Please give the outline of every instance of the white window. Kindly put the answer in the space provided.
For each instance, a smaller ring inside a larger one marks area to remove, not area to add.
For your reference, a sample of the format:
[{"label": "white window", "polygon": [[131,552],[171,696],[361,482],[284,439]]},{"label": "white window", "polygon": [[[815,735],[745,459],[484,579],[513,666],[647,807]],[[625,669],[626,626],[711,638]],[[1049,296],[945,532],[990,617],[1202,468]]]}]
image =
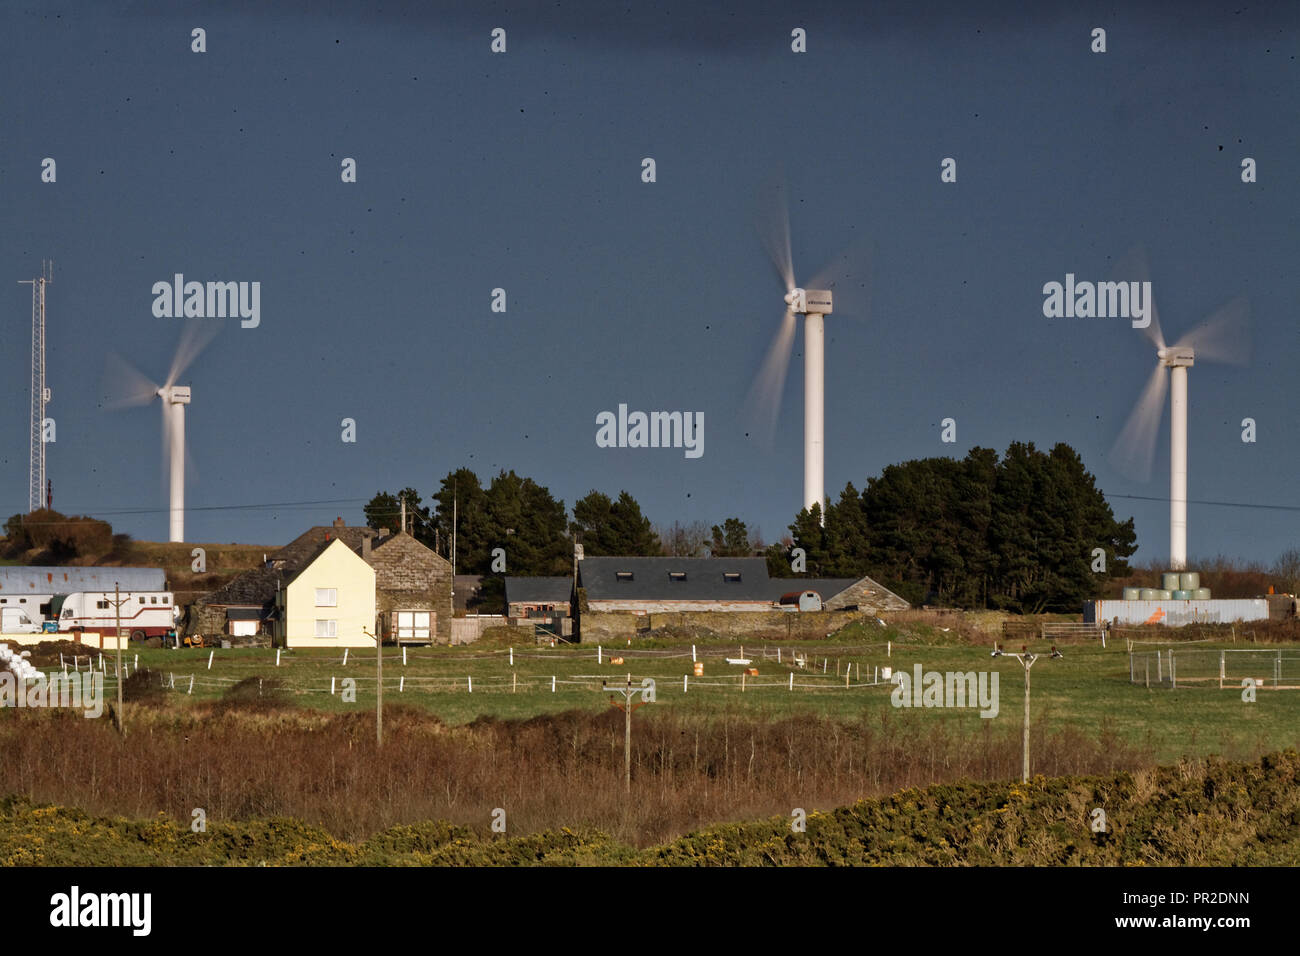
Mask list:
[{"label": "white window", "polygon": [[316,606],[321,607],[337,607],[337,588],[316,588]]},{"label": "white window", "polygon": [[315,622],[315,636],[318,638],[332,638],[337,637],[337,621],[332,619],[317,619]]},{"label": "white window", "polygon": [[396,636],[399,641],[405,639],[429,639],[431,631],[431,613],[427,611],[399,611],[397,613],[397,632]]}]

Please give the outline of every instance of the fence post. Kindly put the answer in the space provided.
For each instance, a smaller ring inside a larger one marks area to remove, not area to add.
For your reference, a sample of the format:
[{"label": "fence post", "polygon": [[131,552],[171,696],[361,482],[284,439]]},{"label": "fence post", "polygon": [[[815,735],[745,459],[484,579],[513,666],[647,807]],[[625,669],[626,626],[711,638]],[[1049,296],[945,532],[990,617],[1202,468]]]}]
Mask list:
[{"label": "fence post", "polygon": [[509,647],[509,662],[510,666],[514,667],[513,647]]},{"label": "fence post", "polygon": [[1220,655],[1219,684],[1219,689],[1222,689],[1225,676],[1226,652],[1227,651],[1221,650]]},{"label": "fence post", "polygon": [[552,693],[556,693],[556,678],[553,674],[552,681],[552,685],[551,689]]},{"label": "fence post", "polygon": [[402,647],[402,653],[403,667],[407,666],[407,648],[404,644]]},{"label": "fence post", "polygon": [[1133,656],[1131,650],[1129,654],[1130,658],[1130,683],[1133,683],[1134,674],[1133,667]]},{"label": "fence post", "polygon": [[187,693],[192,695],[193,688],[195,679],[194,675],[191,675],[189,686]]},{"label": "fence post", "polygon": [[600,664],[603,662],[602,658],[603,654],[602,649],[600,645],[597,646],[598,654],[597,656],[598,664]]},{"label": "fence post", "polygon": [[1169,666],[1171,678],[1171,689],[1176,689],[1176,662],[1173,649],[1171,648],[1169,655]]},{"label": "fence post", "polygon": [[1150,689],[1150,681],[1149,652],[1145,659],[1145,671],[1146,669],[1145,680],[1146,688]]},{"label": "fence post", "polygon": [[789,681],[788,690],[792,692],[793,688],[793,678],[794,676],[793,671],[789,675]]},{"label": "fence post", "polygon": [[468,692],[472,694],[472,675],[467,676],[467,680]]},{"label": "fence post", "polygon": [[215,652],[213,649],[210,653],[209,660],[207,665],[207,669],[211,670],[213,659]]},{"label": "fence post", "polygon": [[688,675],[683,674],[683,692],[684,694],[688,692]]},{"label": "fence post", "polygon": [[278,667],[280,666],[281,654],[281,649],[277,647],[276,652],[276,662],[275,666]]},{"label": "fence post", "polygon": [[692,661],[696,663],[696,645],[692,644]]},{"label": "fence post", "polygon": [[332,697],[335,693],[335,684],[336,678],[332,676],[331,679],[331,686],[330,693]]},{"label": "fence post", "polygon": [[1163,662],[1162,653],[1159,649],[1157,652],[1157,679],[1158,683],[1163,682]]}]

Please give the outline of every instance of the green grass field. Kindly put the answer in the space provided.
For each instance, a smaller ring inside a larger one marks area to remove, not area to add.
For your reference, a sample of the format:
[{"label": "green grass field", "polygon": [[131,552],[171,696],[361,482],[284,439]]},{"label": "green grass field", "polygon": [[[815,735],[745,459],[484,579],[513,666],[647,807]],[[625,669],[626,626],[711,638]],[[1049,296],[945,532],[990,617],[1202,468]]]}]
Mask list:
[{"label": "green grass field", "polygon": [[[408,648],[405,666],[400,648],[384,647],[384,701],[424,708],[452,726],[486,715],[506,719],[573,710],[602,711],[611,706],[600,682],[656,680],[656,710],[696,715],[729,714],[775,720],[804,713],[853,720],[884,710],[903,722],[952,722],[954,730],[980,731],[983,720],[974,709],[892,707],[893,684],[872,682],[880,668],[997,672],[999,676],[999,713],[988,721],[998,729],[1022,723],[1024,671],[1014,657],[991,658],[988,645],[941,643],[943,635],[924,627],[856,629],[828,641],[780,646],[759,643],[743,647],[759,675],[740,677],[745,668],[724,661],[740,654],[740,642],[696,641],[695,654],[705,667],[703,677],[694,677],[691,643],[640,643],[634,648],[601,647],[581,645],[554,648],[466,646]],[[1031,716],[1036,728],[1054,731],[1069,726],[1091,737],[1108,730],[1129,743],[1149,749],[1162,763],[1186,756],[1250,757],[1300,743],[1300,690],[1273,689],[1271,654],[1300,658],[1300,644],[1258,645],[1259,656],[1247,664],[1246,645],[1229,641],[1177,647],[1187,677],[1217,675],[1217,649],[1230,648],[1228,682],[1183,680],[1177,690],[1156,683],[1153,663],[1151,688],[1129,682],[1129,654],[1123,645],[1063,644],[1064,659],[1050,659],[1047,644],[1029,646],[1042,655],[1032,670]],[[295,706],[330,712],[373,712],[375,701],[375,651],[352,648],[344,666],[341,651],[283,650],[278,668],[275,649],[130,650],[128,664],[150,670],[168,686],[167,700],[179,706],[217,700],[243,679],[277,679]],[[1249,674],[1267,679],[1253,704],[1242,701],[1241,676]],[[115,695],[112,652],[108,653],[108,697]],[[803,669],[792,664],[793,651],[810,659]],[[355,695],[345,692],[344,679],[355,680]],[[1193,649],[1205,659],[1192,667]],[[1300,670],[1299,658],[1286,667]]]}]

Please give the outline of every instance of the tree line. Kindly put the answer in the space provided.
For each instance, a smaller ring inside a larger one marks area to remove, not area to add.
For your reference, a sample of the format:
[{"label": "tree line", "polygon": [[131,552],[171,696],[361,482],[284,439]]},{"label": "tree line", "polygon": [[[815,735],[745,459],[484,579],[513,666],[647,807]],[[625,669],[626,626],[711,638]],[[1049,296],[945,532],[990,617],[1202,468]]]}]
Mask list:
[{"label": "tree line", "polygon": [[444,477],[427,505],[417,490],[408,486],[395,494],[381,490],[362,508],[368,527],[399,530],[404,502],[409,534],[450,558],[454,515],[457,570],[469,574],[493,574],[493,550],[504,549],[506,572],[512,575],[561,575],[571,573],[574,542],[581,542],[586,556],[735,556],[752,555],[762,548],[762,542],[750,533],[745,523],[734,517],[710,527],[701,522],[656,529],[642,511],[640,504],[625,490],[612,497],[595,489],[574,503],[571,518],[563,501],[554,497],[546,487],[504,469],[485,486],[470,468],[459,468]]},{"label": "tree line", "polygon": [[850,482],[835,501],[799,511],[782,541],[767,545],[736,516],[709,527],[703,521],[655,528],[628,491],[612,497],[594,489],[574,504],[571,517],[564,503],[531,479],[503,470],[485,486],[470,468],[460,468],[445,476],[427,506],[415,489],[378,493],[363,509],[369,526],[397,530],[402,501],[406,502],[409,532],[444,555],[450,555],[454,508],[458,572],[483,575],[494,574],[493,549],[504,548],[507,574],[560,575],[571,573],[574,541],[581,541],[586,555],[766,556],[773,577],[856,577],[870,575],[911,602],[1032,612],[1077,610],[1083,600],[1100,595],[1110,579],[1130,573],[1126,559],[1137,550],[1133,519],[1119,522],[1076,451],[1062,443],[1043,453],[1031,443],[1013,442],[1001,458],[994,449],[974,448],[961,460],[938,456],[889,465],[860,491]]}]

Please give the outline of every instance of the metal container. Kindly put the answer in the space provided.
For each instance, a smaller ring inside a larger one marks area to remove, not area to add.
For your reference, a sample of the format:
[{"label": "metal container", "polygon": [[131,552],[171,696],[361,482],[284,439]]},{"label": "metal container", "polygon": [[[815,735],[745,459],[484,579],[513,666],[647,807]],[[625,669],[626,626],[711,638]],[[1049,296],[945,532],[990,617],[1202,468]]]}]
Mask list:
[{"label": "metal container", "polygon": [[1194,591],[1200,588],[1200,577],[1198,572],[1181,572],[1179,575],[1179,587],[1185,590]]},{"label": "metal container", "polygon": [[1155,592],[1155,600],[1166,601],[1171,600],[1173,596],[1172,590],[1168,589],[1157,589]]},{"label": "metal container", "polygon": [[1147,588],[1142,588],[1139,592],[1139,600],[1144,601],[1152,601],[1156,599],[1157,593],[1155,589]]},{"label": "metal container", "polygon": [[1194,590],[1193,596],[1194,600],[1211,600],[1211,590],[1207,588],[1199,588],[1199,587]]},{"label": "metal container", "polygon": [[1086,623],[1117,621],[1122,626],[1160,625],[1167,626],[1178,626],[1195,623],[1229,623],[1237,621],[1263,621],[1268,619],[1268,602],[1263,599],[1202,600],[1196,599],[1188,601],[1158,600],[1121,601],[1109,600],[1084,602],[1083,617]]},{"label": "metal container", "polygon": [[1172,600],[1190,600],[1192,597],[1192,592],[1187,590],[1180,589],[1172,591]]},{"label": "metal container", "polygon": [[1124,601],[1140,600],[1141,589],[1136,587],[1124,587],[1122,593]]},{"label": "metal container", "polygon": [[1178,572],[1164,572],[1161,577],[1162,582],[1160,590],[1164,590],[1171,591],[1180,587],[1180,576]]}]

